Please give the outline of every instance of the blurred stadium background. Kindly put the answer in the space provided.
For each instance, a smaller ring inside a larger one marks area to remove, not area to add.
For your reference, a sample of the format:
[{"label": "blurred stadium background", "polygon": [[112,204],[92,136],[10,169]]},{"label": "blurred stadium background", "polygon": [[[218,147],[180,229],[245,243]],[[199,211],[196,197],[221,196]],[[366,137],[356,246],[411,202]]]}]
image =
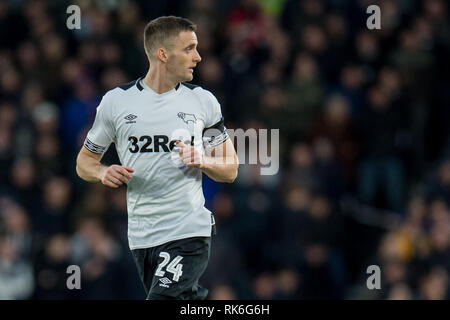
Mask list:
[{"label": "blurred stadium background", "polygon": [[[210,264],[200,283],[210,289],[210,299],[449,299],[450,258],[450,44],[449,3],[443,0],[354,1],[334,0],[248,0],[134,1],[128,0],[52,1],[0,0],[0,299],[145,299],[127,243],[126,188],[115,190],[82,181],[75,174],[75,158],[94,116],[97,105],[105,91],[145,74],[148,67],[142,44],[142,30],[149,20],[165,14],[188,17],[198,25],[199,51],[203,59],[195,72],[194,82],[213,92],[220,101],[228,128],[280,128],[280,173],[261,177],[258,165],[241,165],[238,179],[232,185],[218,184],[205,177],[204,190],[207,205],[215,214],[219,232],[214,240]],[[82,269],[82,290],[66,289],[66,268],[73,263]],[[381,6],[381,30],[366,29],[367,7],[373,3]],[[81,7],[81,30],[66,29],[67,7],[73,3]],[[373,264],[381,266],[381,290],[366,289],[367,267]],[[105,157],[105,162],[117,161],[112,148]]]}]

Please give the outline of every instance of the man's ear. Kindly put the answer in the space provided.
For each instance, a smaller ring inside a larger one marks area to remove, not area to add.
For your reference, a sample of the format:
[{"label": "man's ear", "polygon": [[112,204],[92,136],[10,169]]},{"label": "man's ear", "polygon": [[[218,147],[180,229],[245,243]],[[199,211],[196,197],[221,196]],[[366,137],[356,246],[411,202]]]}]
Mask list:
[{"label": "man's ear", "polygon": [[161,60],[163,62],[167,62],[167,53],[165,49],[163,48],[158,48],[157,52],[157,56],[159,60]]}]

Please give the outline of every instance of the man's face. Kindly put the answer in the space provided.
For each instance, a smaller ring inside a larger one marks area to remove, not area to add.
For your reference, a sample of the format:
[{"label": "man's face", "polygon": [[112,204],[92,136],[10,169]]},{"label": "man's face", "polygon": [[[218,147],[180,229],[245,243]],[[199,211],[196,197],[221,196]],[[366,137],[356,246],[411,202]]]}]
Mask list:
[{"label": "man's face", "polygon": [[193,68],[202,60],[197,50],[198,41],[195,32],[189,31],[181,31],[174,41],[172,49],[168,51],[167,69],[172,77],[178,82],[191,81],[193,78]]}]

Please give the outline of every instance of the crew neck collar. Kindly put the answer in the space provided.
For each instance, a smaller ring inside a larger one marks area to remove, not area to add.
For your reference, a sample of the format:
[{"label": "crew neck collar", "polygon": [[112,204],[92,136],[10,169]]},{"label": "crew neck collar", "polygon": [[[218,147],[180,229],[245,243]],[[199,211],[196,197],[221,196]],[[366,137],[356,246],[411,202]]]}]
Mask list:
[{"label": "crew neck collar", "polygon": [[175,87],[168,91],[163,93],[158,93],[155,91],[144,82],[144,77],[140,77],[136,82],[136,85],[140,91],[144,91],[151,94],[151,95],[159,97],[163,97],[171,95],[177,93],[180,86],[180,83],[178,83]]}]

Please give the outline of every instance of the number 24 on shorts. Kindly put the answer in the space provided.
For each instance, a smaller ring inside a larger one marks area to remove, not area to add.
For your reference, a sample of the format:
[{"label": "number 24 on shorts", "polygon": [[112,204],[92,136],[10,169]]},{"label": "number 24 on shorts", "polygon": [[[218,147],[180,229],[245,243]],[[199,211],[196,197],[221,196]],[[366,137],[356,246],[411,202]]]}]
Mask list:
[{"label": "number 24 on shorts", "polygon": [[[163,261],[159,264],[155,274],[157,276],[163,277],[164,276],[166,271],[173,274],[173,281],[178,281],[183,272],[182,271],[182,267],[183,265],[179,262],[184,258],[178,255],[169,263],[170,259],[170,254],[166,252],[161,252],[158,256],[163,258]],[[165,271],[161,270],[168,264]]]}]

